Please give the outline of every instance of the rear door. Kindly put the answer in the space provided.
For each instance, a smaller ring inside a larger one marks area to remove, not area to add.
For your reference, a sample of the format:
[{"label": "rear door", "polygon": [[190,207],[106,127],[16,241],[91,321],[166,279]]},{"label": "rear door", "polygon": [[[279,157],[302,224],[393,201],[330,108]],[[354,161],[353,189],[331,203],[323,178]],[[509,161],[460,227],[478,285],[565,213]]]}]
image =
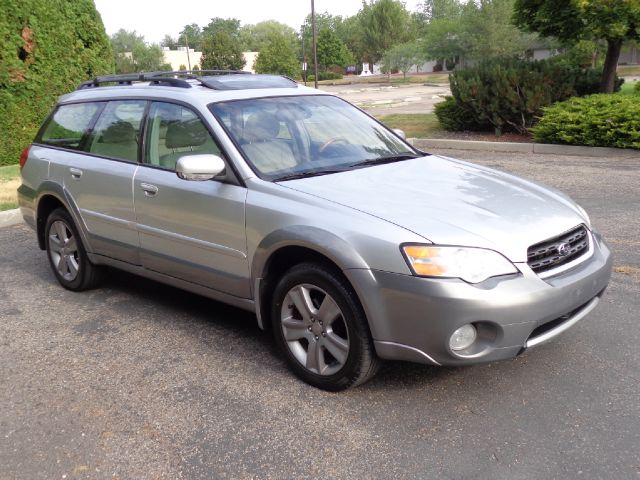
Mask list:
[{"label": "rear door", "polygon": [[[77,206],[88,233],[92,249],[96,253],[138,265],[139,236],[135,228],[135,215],[133,204],[132,182],[138,163],[141,125],[147,102],[142,100],[117,101],[75,104],[61,106],[53,117],[43,134],[42,142],[58,146],[49,153],[52,167],[51,177],[61,180],[73,203]],[[95,127],[87,129],[86,122],[90,118]],[[78,134],[83,127],[84,133]]]},{"label": "rear door", "polygon": [[222,156],[221,150],[201,119],[193,110],[181,105],[165,102],[152,102],[149,110],[145,142],[145,160],[136,173],[134,181],[134,197],[141,249],[141,263],[148,269],[244,298],[250,297],[250,287],[245,228],[245,204],[247,192],[245,187],[229,182],[213,180],[207,181],[189,181],[181,179],[174,173],[177,159],[185,155],[212,154]]}]

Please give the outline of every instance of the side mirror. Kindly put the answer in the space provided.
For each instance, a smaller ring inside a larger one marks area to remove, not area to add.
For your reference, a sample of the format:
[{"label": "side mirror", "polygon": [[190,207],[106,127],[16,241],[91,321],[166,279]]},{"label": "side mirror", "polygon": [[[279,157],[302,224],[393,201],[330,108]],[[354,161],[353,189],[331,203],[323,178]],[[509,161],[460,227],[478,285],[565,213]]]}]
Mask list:
[{"label": "side mirror", "polygon": [[218,156],[210,154],[203,154],[201,155],[187,155],[179,158],[176,164],[176,172],[178,177],[185,180],[196,181],[204,181],[212,179],[222,173],[225,169],[225,162]]},{"label": "side mirror", "polygon": [[406,135],[404,131],[400,129],[393,129],[393,131],[396,135],[405,140],[406,140]]}]

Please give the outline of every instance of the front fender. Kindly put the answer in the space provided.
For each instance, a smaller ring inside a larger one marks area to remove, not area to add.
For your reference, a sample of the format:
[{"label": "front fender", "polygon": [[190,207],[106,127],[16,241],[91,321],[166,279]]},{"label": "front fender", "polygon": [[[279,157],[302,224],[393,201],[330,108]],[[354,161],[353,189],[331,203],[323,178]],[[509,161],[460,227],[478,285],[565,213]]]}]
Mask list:
[{"label": "front fender", "polygon": [[253,256],[251,267],[251,280],[262,278],[268,263],[269,258],[279,249],[292,246],[308,248],[328,258],[342,270],[353,269],[369,269],[369,265],[350,243],[330,232],[316,227],[302,225],[292,225],[272,232],[263,238],[257,247]]}]

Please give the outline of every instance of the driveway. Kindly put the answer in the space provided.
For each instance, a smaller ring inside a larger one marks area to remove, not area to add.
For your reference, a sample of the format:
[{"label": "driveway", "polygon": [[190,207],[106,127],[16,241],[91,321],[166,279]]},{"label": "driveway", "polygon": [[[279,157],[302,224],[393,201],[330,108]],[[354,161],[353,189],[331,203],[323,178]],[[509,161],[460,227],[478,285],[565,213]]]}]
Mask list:
[{"label": "driveway", "polygon": [[632,160],[443,151],[443,153],[530,177],[566,191],[587,208],[596,227],[606,235],[614,251],[617,271],[597,311],[554,342],[534,349],[511,361],[466,368],[438,368],[390,362],[371,383],[338,395],[316,390],[294,379],[275,352],[270,338],[258,329],[251,314],[123,273],[112,272],[104,288],[76,295],[58,287],[32,232],[22,225],[0,230],[0,479],[117,478],[121,479],[302,478],[549,479],[640,478],[640,261],[638,253],[640,163]]},{"label": "driveway", "polygon": [[435,104],[441,102],[446,95],[450,95],[449,84],[429,84],[425,78],[426,84],[388,85],[365,84],[339,85],[333,86],[321,84],[320,89],[339,96],[376,116],[394,114],[420,113],[421,114],[433,112]]}]

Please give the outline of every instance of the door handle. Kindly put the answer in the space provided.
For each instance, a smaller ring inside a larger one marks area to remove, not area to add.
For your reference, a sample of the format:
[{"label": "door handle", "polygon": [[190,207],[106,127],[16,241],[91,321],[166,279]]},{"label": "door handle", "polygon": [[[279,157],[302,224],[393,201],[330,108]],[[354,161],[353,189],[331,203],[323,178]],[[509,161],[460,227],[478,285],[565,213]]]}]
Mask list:
[{"label": "door handle", "polygon": [[144,192],[146,196],[152,196],[156,195],[158,191],[158,187],[154,185],[146,183],[141,183],[140,186],[141,188]]},{"label": "door handle", "polygon": [[73,167],[69,169],[69,171],[72,177],[73,178],[77,180],[82,176],[83,172],[82,170],[75,168],[73,168]]}]

